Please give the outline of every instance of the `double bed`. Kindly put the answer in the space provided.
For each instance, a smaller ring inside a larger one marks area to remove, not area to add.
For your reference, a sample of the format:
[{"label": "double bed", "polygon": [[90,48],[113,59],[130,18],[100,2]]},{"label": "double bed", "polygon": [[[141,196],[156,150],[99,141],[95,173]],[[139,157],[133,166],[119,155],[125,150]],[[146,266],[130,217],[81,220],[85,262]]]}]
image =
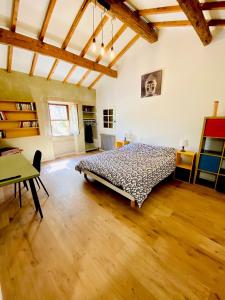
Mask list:
[{"label": "double bed", "polygon": [[148,196],[154,186],[174,172],[175,168],[175,163],[176,149],[169,147],[156,146],[137,143],[131,143],[121,148],[104,152],[87,157],[79,161],[79,162],[74,168],[81,173],[84,173],[85,177],[90,176],[116,191],[129,199],[130,199],[132,208],[137,203],[138,207],[141,207],[144,201]]}]

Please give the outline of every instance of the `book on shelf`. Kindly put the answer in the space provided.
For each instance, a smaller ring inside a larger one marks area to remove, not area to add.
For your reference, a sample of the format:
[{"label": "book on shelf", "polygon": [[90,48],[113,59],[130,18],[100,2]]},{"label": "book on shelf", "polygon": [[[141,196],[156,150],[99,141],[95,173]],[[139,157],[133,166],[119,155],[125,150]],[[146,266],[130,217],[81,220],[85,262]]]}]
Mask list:
[{"label": "book on shelf", "polygon": [[0,138],[5,138],[6,136],[6,135],[5,131],[1,130],[0,131]]},{"label": "book on shelf", "polygon": [[21,121],[20,124],[20,128],[25,128],[38,127],[38,121]]},{"label": "book on shelf", "polygon": [[16,109],[22,111],[28,111],[26,110],[34,111],[36,110],[36,106],[34,102],[26,103],[22,102],[18,102],[17,104],[16,102]]},{"label": "book on shelf", "polygon": [[0,111],[0,120],[6,120],[6,117],[4,112]]}]

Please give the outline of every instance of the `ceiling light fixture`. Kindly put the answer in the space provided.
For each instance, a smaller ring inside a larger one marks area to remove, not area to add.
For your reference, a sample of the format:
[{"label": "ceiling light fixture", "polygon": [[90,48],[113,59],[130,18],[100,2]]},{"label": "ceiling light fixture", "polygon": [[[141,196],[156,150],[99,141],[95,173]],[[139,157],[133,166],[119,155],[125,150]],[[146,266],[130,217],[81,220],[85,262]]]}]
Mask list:
[{"label": "ceiling light fixture", "polygon": [[92,46],[92,50],[95,54],[97,48],[96,45],[96,40],[94,32],[95,34],[95,13],[96,1],[95,4],[93,6],[93,39]]},{"label": "ceiling light fixture", "polygon": [[113,17],[111,20],[111,29],[112,39],[112,43],[110,55],[111,59],[113,59],[115,55],[114,52],[114,39],[113,24]]},{"label": "ceiling light fixture", "polygon": [[[104,56],[105,52],[104,37],[104,29],[103,31],[104,26],[102,25],[102,36],[101,51],[101,56]],[[101,15],[101,23],[102,23],[102,19],[104,12],[102,12]]]}]

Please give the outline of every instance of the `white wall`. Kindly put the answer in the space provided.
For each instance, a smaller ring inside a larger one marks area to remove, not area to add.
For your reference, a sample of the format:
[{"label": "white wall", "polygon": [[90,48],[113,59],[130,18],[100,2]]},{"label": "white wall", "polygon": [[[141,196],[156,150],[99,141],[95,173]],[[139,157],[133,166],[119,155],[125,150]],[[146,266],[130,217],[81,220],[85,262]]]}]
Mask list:
[{"label": "white wall", "polygon": [[[160,31],[158,43],[150,44],[140,39],[129,51],[119,65],[119,76],[117,80],[104,77],[96,86],[97,90],[98,132],[112,133],[112,130],[104,129],[102,119],[102,109],[115,107],[116,113],[116,125],[115,132],[118,137],[123,137],[125,133],[129,133],[132,141],[136,141],[178,147],[180,139],[187,138],[189,142],[189,149],[197,150],[199,144],[201,131],[204,117],[212,114],[214,99],[220,100],[219,115],[225,115],[225,31],[217,29],[213,34],[213,42],[205,48],[192,28],[172,28]],[[140,98],[141,86],[141,75],[161,69],[163,70],[162,89],[162,95],[146,98]]]}]

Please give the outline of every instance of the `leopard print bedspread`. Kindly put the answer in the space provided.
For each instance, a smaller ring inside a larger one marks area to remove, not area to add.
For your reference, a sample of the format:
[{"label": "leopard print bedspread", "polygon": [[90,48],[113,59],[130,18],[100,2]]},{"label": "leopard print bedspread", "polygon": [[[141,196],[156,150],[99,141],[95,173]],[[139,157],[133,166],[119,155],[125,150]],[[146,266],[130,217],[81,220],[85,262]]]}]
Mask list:
[{"label": "leopard print bedspread", "polygon": [[104,178],[116,186],[121,188],[134,197],[134,198],[140,208],[154,186],[167,177],[175,170],[175,149],[169,147],[155,146],[137,143],[131,143],[119,149],[104,152],[82,159],[75,167],[76,170],[80,172],[85,169],[90,171]]}]

